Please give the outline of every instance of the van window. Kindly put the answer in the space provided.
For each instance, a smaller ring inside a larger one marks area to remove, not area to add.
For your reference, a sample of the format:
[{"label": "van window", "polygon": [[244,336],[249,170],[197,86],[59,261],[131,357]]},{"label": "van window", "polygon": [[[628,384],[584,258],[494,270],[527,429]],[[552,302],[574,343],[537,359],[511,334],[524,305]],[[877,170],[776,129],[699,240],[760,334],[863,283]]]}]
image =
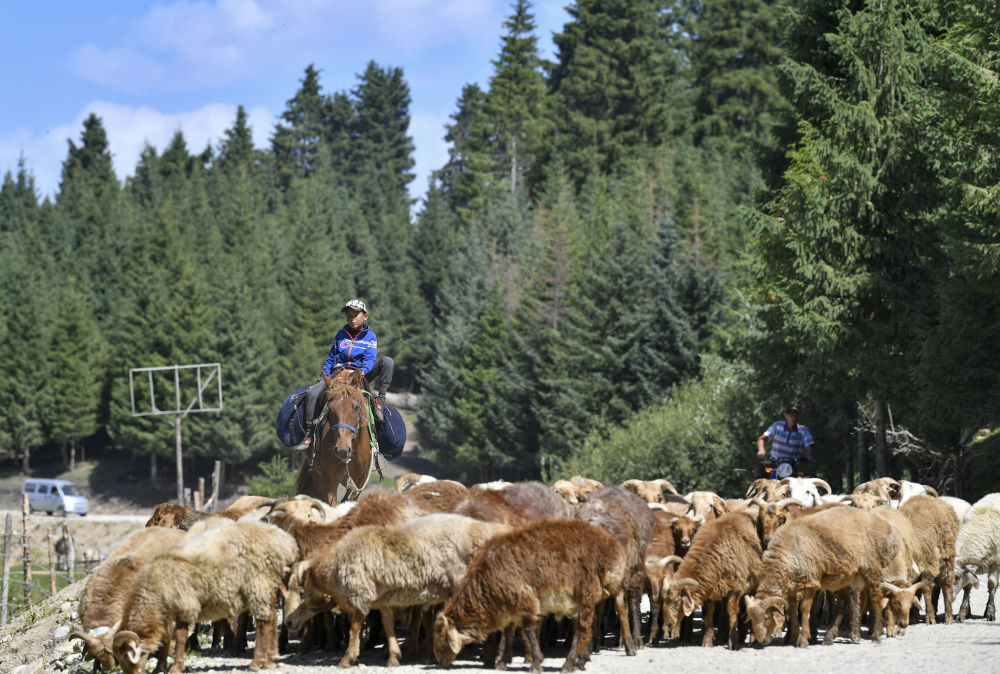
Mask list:
[{"label": "van window", "polygon": [[37,490],[38,494],[48,494],[49,492],[49,487],[50,486],[42,484],[44,485],[38,485]]},{"label": "van window", "polygon": [[65,484],[61,485],[62,493],[67,496],[76,495],[73,484]]}]

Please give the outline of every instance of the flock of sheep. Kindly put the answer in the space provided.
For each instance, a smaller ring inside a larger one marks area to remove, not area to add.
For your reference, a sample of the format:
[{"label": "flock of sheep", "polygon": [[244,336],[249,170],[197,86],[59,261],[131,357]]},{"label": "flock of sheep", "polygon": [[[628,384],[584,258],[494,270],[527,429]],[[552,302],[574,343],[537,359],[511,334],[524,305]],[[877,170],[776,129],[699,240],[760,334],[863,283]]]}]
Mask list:
[{"label": "flock of sheep", "polygon": [[[763,645],[787,630],[787,642],[807,647],[825,620],[825,642],[832,642],[847,615],[851,639],[859,641],[864,623],[872,641],[903,634],[922,597],[927,622],[935,622],[937,590],[944,596],[944,621],[951,624],[953,591],[966,589],[958,620],[968,616],[968,591],[983,571],[989,572],[986,620],[995,619],[994,598],[1000,564],[1000,494],[989,494],[972,505],[916,484],[884,478],[860,485],[851,495],[836,495],[822,479],[755,480],[741,500],[702,491],[681,496],[667,480],[631,480],[611,487],[580,477],[555,482],[489,483],[468,488],[456,482],[411,474],[398,479],[395,492],[375,492],[335,508],[308,496],[277,500],[247,495],[223,510],[208,514],[172,504],[158,505],[144,529],[130,536],[89,578],[78,608],[86,657],[108,669],[117,663],[126,674],[145,670],[149,656],[157,657],[156,671],[183,671],[185,654],[202,622],[227,631],[230,647],[240,651],[250,618],[256,631],[251,669],[273,666],[289,632],[301,632],[301,642],[336,650],[347,639],[339,666],[350,667],[359,657],[369,612],[378,610],[390,667],[403,658],[396,634],[397,622],[408,622],[407,654],[450,665],[467,644],[482,643],[485,664],[506,669],[518,634],[533,672],[542,672],[542,646],[565,638],[567,651],[563,672],[583,668],[611,628],[628,655],[659,639],[691,639],[693,613],[701,609],[703,647],[719,641],[735,650],[749,639]],[[650,607],[645,634],[640,608],[645,594]]]}]

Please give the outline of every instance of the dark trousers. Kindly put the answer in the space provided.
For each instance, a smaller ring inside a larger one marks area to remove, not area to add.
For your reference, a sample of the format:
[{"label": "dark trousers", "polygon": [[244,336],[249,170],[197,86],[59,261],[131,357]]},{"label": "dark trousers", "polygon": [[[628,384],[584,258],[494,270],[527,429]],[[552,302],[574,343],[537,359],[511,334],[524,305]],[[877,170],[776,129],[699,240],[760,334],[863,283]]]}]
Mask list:
[{"label": "dark trousers", "polygon": [[[377,381],[377,389],[383,386],[387,387],[391,385],[394,372],[394,362],[391,357],[385,356],[377,359],[371,371],[366,376],[366,382],[370,385]],[[325,382],[322,378],[309,388],[306,396],[305,407],[308,419],[312,421],[321,412],[318,408],[321,398],[325,394],[326,388]]]}]

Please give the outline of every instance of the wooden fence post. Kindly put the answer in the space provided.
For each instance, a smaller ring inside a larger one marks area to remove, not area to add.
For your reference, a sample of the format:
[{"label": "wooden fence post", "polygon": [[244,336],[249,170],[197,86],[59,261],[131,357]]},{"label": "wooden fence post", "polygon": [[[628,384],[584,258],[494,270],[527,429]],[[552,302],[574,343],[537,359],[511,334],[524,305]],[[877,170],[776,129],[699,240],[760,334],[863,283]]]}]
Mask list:
[{"label": "wooden fence post", "polygon": [[71,583],[75,582],[75,542],[70,533],[67,524],[62,524],[62,533],[66,543],[67,569]]},{"label": "wooden fence post", "polygon": [[217,460],[214,463],[212,478],[212,509],[216,511],[219,507],[219,498],[221,478],[222,465],[221,461]]},{"label": "wooden fence post", "polygon": [[12,533],[12,517],[11,513],[7,513],[5,519],[5,524],[3,544],[3,562],[2,585],[0,588],[0,599],[2,599],[2,606],[0,606],[0,629],[7,625],[8,605],[11,552],[10,545]]},{"label": "wooden fence post", "polygon": [[30,519],[30,513],[29,498],[27,494],[22,494],[22,523],[23,561],[24,580],[23,591],[25,604],[29,605],[32,597],[33,583],[31,564],[31,551],[29,531]]},{"label": "wooden fence post", "polygon": [[48,533],[47,541],[48,547],[49,570],[50,584],[50,591],[53,595],[57,593],[56,576],[56,569],[54,543],[54,532],[52,527],[50,527]]}]

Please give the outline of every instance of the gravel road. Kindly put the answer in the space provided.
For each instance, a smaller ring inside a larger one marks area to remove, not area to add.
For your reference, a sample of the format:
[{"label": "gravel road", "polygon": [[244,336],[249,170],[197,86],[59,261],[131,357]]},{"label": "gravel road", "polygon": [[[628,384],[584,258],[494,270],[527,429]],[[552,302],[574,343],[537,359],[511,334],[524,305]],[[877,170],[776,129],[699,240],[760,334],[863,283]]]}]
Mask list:
[{"label": "gravel road", "polygon": [[[946,672],[950,674],[980,674],[1000,671],[1000,623],[984,621],[981,617],[986,603],[986,593],[983,586],[973,592],[972,607],[975,618],[951,625],[911,625],[904,636],[872,644],[864,629],[862,643],[855,644],[841,637],[831,646],[818,645],[803,649],[773,643],[766,647],[748,646],[734,652],[720,646],[707,649],[695,644],[662,644],[642,649],[635,658],[626,656],[623,650],[608,648],[593,656],[585,671],[612,674],[663,674],[667,672],[739,672],[743,674],[808,674],[878,672],[902,672],[918,668],[923,672]],[[336,667],[342,651],[328,653],[290,654],[282,656],[274,672],[300,672],[304,674],[327,672]],[[219,657],[216,650],[186,660],[186,671],[205,673],[246,671],[250,656],[237,658]],[[452,673],[482,673],[483,667],[474,657],[478,651],[470,648],[465,650],[448,671]],[[386,658],[384,647],[363,651],[357,669],[384,667]],[[557,672],[563,663],[564,649],[552,647],[542,665],[544,672]],[[395,674],[415,674],[442,669],[434,664],[407,664],[404,645],[404,665],[393,670]],[[509,671],[530,671],[522,657],[515,657]]]}]

